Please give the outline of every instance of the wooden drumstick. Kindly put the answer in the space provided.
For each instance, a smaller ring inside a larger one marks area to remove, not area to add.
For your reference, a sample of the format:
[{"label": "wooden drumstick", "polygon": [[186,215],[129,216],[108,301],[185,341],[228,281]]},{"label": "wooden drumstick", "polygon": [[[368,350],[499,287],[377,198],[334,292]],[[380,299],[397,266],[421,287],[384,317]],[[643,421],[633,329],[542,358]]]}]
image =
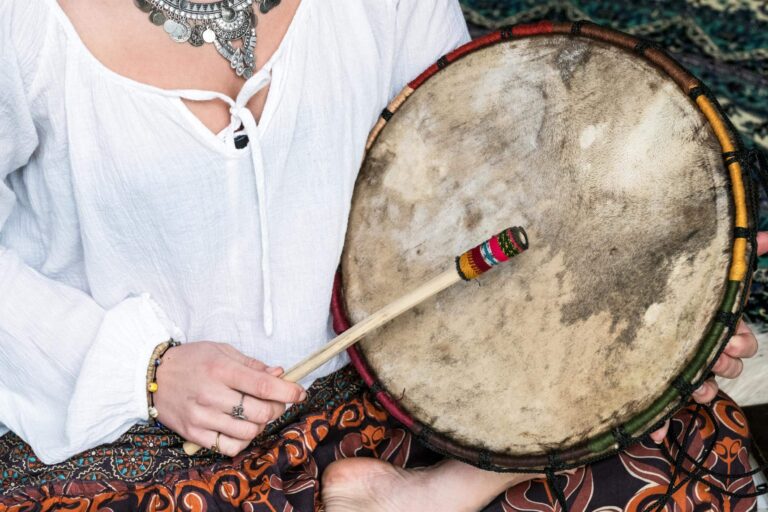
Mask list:
[{"label": "wooden drumstick", "polygon": [[[474,248],[455,258],[455,268],[447,271],[380,309],[342,333],[303,361],[290,368],[282,377],[286,381],[297,382],[358,341],[367,334],[461,280],[469,281],[481,275],[495,266],[510,259],[528,248],[528,237],[523,227],[512,227],[505,230]],[[202,448],[188,441],[184,443],[184,452],[191,456]]]}]

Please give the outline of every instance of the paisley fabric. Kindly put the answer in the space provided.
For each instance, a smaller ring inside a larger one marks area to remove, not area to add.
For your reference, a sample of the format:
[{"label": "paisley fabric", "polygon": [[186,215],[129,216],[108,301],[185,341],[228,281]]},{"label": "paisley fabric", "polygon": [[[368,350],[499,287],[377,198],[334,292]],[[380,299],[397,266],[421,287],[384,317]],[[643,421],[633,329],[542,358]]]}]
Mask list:
[{"label": "paisley fabric", "polygon": [[[322,471],[333,461],[349,457],[376,457],[404,467],[425,466],[442,458],[424,447],[376,403],[352,369],[347,367],[313,384],[307,402],[290,410],[242,454],[234,458],[213,457],[209,452],[192,458],[183,455],[180,437],[164,429],[137,425],[115,443],[96,448],[55,466],[42,466],[23,442],[9,434],[0,439],[0,467],[4,468],[0,482],[0,512],[39,510],[186,511],[241,510],[256,512],[322,511],[319,495]],[[741,410],[722,394],[704,411],[692,405],[674,417],[668,438],[661,447],[649,441],[634,446],[624,452],[557,479],[572,511],[650,511],[660,505],[664,511],[748,511],[755,505],[752,498],[739,499],[726,493],[754,492],[751,478],[735,476],[748,468],[749,433]],[[485,508],[483,512],[552,511],[561,510],[545,480],[533,480],[510,489]],[[691,461],[702,458],[703,467],[715,473],[703,474]],[[680,471],[673,462],[680,455]]]},{"label": "paisley fabric", "polygon": [[[561,20],[588,20],[649,39],[659,44],[711,88],[740,133],[746,146],[768,151],[768,3],[763,0],[557,0],[461,0],[463,9],[474,36],[501,26],[544,19]],[[768,326],[768,254],[760,259],[760,271],[755,275],[746,314],[751,323]],[[760,229],[768,231],[768,202],[763,196],[760,209]]]}]

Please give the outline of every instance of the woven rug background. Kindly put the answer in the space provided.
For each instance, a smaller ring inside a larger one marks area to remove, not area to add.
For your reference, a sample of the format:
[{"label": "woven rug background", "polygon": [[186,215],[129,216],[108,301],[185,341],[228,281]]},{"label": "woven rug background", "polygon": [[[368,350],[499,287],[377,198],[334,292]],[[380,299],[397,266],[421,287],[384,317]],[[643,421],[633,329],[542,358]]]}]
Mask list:
[{"label": "woven rug background", "polygon": [[[546,19],[562,21],[588,20],[649,39],[660,44],[712,89],[741,134],[747,147],[758,147],[768,152],[768,1],[763,0],[585,0],[462,0],[462,7],[474,36],[508,25]],[[760,269],[755,276],[751,297],[746,313],[749,320],[768,329],[768,255],[760,260]],[[761,198],[761,229],[768,229],[768,200]]]}]

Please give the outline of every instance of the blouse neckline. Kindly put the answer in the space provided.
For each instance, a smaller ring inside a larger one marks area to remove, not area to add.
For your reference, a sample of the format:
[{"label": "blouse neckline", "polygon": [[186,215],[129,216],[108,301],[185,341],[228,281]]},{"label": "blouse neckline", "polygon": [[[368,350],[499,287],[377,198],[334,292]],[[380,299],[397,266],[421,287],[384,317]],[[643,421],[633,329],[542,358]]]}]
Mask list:
[{"label": "blouse neckline", "polygon": [[[205,89],[167,89],[142,82],[128,77],[113,70],[99,60],[91,51],[84,42],[67,15],[56,0],[47,0],[52,6],[55,16],[81,53],[88,60],[104,75],[124,85],[149,93],[162,96],[178,98],[184,97],[185,93],[193,92],[208,96],[226,97],[233,101],[236,100],[222,92]],[[271,68],[284,52],[285,48],[289,46],[297,30],[296,26],[301,24],[309,7],[305,6],[312,0],[301,0],[287,29],[277,48],[260,69],[255,71],[254,75],[263,70],[271,72]],[[275,103],[270,100],[274,90],[270,89],[264,106],[259,125],[265,124],[269,103]],[[206,127],[207,131],[215,138],[215,133]],[[241,91],[248,82],[247,80],[241,87]]]},{"label": "blouse neckline", "polygon": [[[56,0],[47,0],[52,2],[55,14],[67,32],[70,39],[101,74],[124,85],[152,94],[169,98],[190,117],[195,117],[190,126],[211,148],[228,157],[249,155],[255,180],[261,238],[261,262],[263,293],[263,320],[266,337],[271,337],[273,330],[273,314],[270,254],[270,234],[267,220],[266,199],[265,164],[262,153],[261,137],[273,116],[273,112],[285,87],[282,83],[269,90],[259,124],[246,104],[256,93],[271,82],[273,65],[292,42],[296,29],[306,15],[308,0],[301,0],[287,29],[277,48],[263,66],[254,72],[253,76],[244,82],[235,99],[221,92],[202,89],[165,89],[129,78],[114,71],[98,60],[81,39],[71,21]],[[249,140],[248,150],[240,151],[221,140],[218,135],[203,124],[183,103],[182,99],[198,101],[220,100],[230,106],[231,123],[225,130],[233,142],[235,130],[241,123]]]}]

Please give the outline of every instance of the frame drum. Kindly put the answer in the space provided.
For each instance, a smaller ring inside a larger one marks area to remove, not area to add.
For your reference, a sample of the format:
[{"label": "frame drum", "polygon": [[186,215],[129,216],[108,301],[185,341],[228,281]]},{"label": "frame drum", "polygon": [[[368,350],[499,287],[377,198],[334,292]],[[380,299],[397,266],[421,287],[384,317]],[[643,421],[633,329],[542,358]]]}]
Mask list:
[{"label": "frame drum", "polygon": [[355,364],[382,404],[431,448],[486,469],[505,470],[576,466],[607,455],[648,433],[687,402],[732,333],[746,298],[755,258],[755,199],[738,137],[706,88],[657,47],[627,35],[591,24],[545,22],[508,28],[470,43],[443,58],[412,82],[385,110],[372,135],[356,185],[336,296],[335,323],[338,331],[362,319],[453,263],[450,258],[512,224],[526,227],[531,247],[515,260],[463,286],[452,287],[381,328],[349,351]]}]

